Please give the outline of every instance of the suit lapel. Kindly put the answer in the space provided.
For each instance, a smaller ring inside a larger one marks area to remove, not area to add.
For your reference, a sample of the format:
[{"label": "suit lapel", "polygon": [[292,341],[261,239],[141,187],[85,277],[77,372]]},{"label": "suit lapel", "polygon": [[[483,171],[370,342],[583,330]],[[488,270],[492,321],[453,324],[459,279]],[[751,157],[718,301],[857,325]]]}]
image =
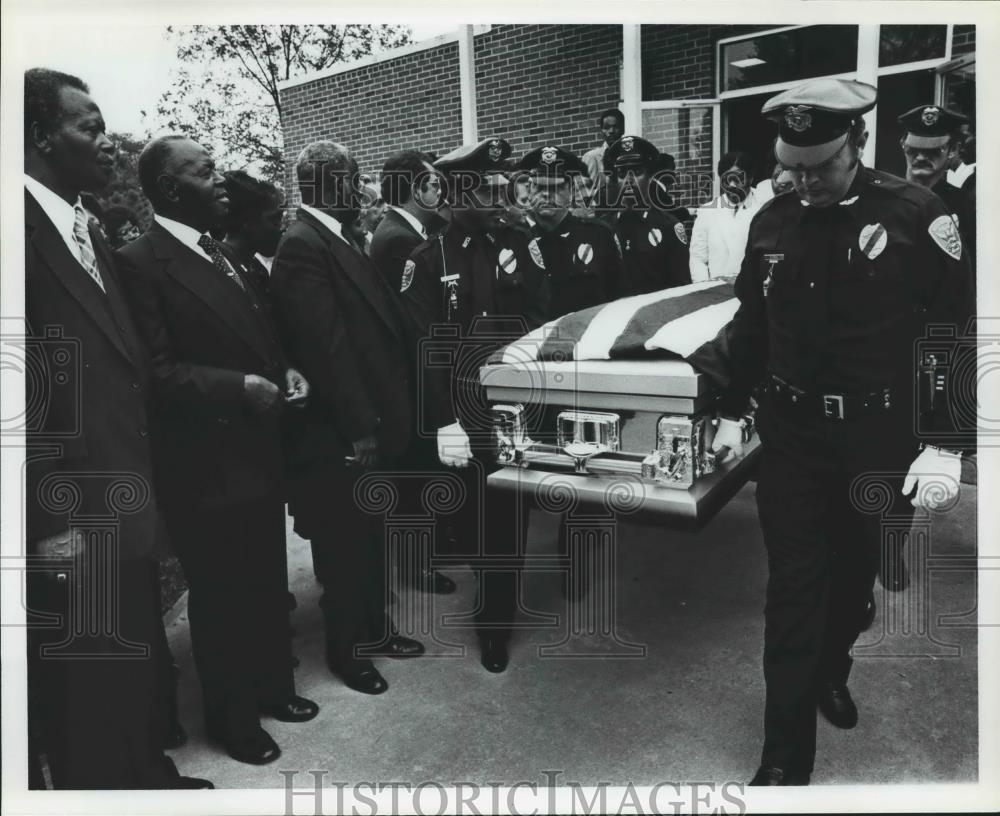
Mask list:
[{"label": "suit lapel", "polygon": [[385,214],[385,218],[392,218],[394,224],[404,231],[415,236],[421,241],[426,240],[426,237],[412,226],[412,224],[395,210],[390,210]]},{"label": "suit lapel", "polygon": [[233,331],[241,339],[262,356],[267,357],[266,339],[262,335],[259,325],[249,310],[250,306],[245,296],[210,262],[183,244],[155,221],[146,232],[151,245],[154,257],[166,263],[166,273],[190,291],[214,311]]},{"label": "suit lapel", "polygon": [[[85,313],[89,315],[123,356],[131,362],[131,356],[115,324],[105,295],[70,252],[55,227],[31,194],[25,190],[25,220],[27,231],[26,238],[53,273],[55,277],[80,304]],[[98,256],[98,264],[102,272],[110,268],[106,257]]]},{"label": "suit lapel", "polygon": [[385,324],[397,337],[399,328],[389,311],[390,307],[387,290],[382,288],[381,276],[368,258],[339,238],[306,211],[299,209],[298,217],[317,231],[332,251],[345,275],[362,293]]}]

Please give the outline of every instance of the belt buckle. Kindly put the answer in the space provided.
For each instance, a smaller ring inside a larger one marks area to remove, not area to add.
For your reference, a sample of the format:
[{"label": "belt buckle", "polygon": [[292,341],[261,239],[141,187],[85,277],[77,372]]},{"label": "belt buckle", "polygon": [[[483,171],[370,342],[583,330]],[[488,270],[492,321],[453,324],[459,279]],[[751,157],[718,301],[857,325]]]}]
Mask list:
[{"label": "belt buckle", "polygon": [[842,395],[832,394],[826,394],[822,395],[824,416],[827,418],[844,419],[844,399]]}]

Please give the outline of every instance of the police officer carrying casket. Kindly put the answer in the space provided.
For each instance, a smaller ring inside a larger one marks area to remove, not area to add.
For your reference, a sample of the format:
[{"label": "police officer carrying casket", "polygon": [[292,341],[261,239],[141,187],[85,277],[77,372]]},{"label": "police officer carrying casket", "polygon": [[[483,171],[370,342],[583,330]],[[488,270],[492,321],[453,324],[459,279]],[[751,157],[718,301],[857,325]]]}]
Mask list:
[{"label": "police officer carrying casket", "polygon": [[737,417],[756,382],[768,383],[757,417],[763,446],[756,499],[769,562],[765,622],[764,673],[767,686],[762,760],[751,785],[808,785],[816,754],[816,707],[835,727],[853,728],[859,715],[847,687],[852,645],[862,627],[879,560],[881,515],[863,512],[872,489],[891,497],[893,520],[953,501],[959,488],[960,456],[951,450],[947,400],[938,398],[928,420],[943,447],[921,445],[914,432],[915,343],[930,322],[964,326],[970,307],[971,278],[967,255],[953,220],[941,200],[924,188],[859,164],[867,136],[862,115],[876,105],[876,89],[857,81],[824,79],[810,82],[772,97],[761,113],[779,122],[776,157],[791,173],[796,195],[779,196],[766,204],[751,223],[746,255],[735,286],[741,305],[728,329],[729,382],[713,451],[742,453]]},{"label": "police officer carrying casket", "polygon": [[[505,670],[516,601],[516,572],[526,537],[527,511],[518,508],[513,494],[486,493],[485,476],[497,468],[491,440],[491,414],[477,373],[493,351],[519,337],[534,326],[525,316],[532,294],[538,286],[539,269],[526,262],[516,242],[526,239],[514,230],[501,230],[507,182],[503,166],[512,149],[504,139],[495,138],[459,147],[436,161],[433,166],[447,176],[452,220],[440,234],[418,246],[404,267],[401,283],[401,297],[417,339],[422,434],[436,437],[438,458],[445,466],[461,468],[468,482],[466,508],[459,537],[465,548],[491,559],[491,565],[483,566],[475,619],[485,668],[496,673]],[[435,326],[452,333],[445,340]],[[436,365],[446,356],[451,362]],[[431,351],[442,343],[446,348]]]},{"label": "police officer carrying casket", "polygon": [[586,165],[571,152],[553,146],[546,146],[529,151],[517,165],[528,176],[530,208],[525,217],[531,231],[526,262],[534,265],[540,271],[540,281],[531,304],[538,311],[541,323],[572,312],[611,301],[619,297],[622,284],[622,260],[612,232],[600,222],[582,220],[568,210],[572,202],[574,179],[586,174]]},{"label": "police officer carrying casket", "polygon": [[684,225],[676,218],[655,205],[667,205],[669,196],[654,178],[659,168],[659,151],[652,143],[637,136],[624,136],[606,149],[604,157],[605,169],[612,176],[611,207],[617,211],[613,223],[624,261],[623,295],[636,295],[690,283],[688,243]]}]

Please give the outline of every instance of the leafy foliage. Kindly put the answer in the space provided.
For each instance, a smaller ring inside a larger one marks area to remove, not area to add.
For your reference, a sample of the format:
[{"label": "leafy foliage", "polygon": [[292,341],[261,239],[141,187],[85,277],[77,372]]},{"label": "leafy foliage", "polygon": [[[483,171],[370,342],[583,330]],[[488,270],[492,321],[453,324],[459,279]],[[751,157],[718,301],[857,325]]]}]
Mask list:
[{"label": "leafy foliage", "polygon": [[279,82],[382,51],[409,43],[410,29],[403,26],[377,25],[284,25],[280,26],[211,26],[167,27],[168,35],[176,41],[178,59],[183,63],[171,88],[158,100],[157,115],[163,128],[193,136],[212,150],[219,164],[228,168],[247,167],[271,181],[280,183],[283,163]]}]

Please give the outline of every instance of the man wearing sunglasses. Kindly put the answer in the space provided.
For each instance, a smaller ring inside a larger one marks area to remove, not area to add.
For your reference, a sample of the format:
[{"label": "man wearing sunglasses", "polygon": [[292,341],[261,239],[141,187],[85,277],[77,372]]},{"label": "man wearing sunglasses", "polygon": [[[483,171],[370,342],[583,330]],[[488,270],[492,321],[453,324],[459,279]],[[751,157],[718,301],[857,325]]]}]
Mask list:
[{"label": "man wearing sunglasses", "polygon": [[[941,200],[923,188],[859,163],[867,138],[863,115],[876,105],[876,88],[853,80],[820,79],[793,88],[766,101],[761,114],[778,122],[775,157],[790,173],[796,195],[778,196],[765,204],[751,223],[745,256],[734,288],[741,304],[726,332],[729,380],[722,398],[720,425],[711,449],[721,457],[742,454],[741,429],[736,421],[757,382],[767,386],[756,416],[763,445],[756,500],[768,561],[763,665],[766,687],[762,763],[751,785],[804,785],[809,783],[816,751],[817,709],[837,728],[850,729],[858,723],[858,711],[847,687],[853,643],[866,625],[886,519],[905,524],[916,506],[924,511],[950,507],[957,498],[960,464],[949,390],[937,395],[932,408],[914,402],[914,346],[932,324],[949,324],[963,331],[971,308],[971,279],[967,254],[954,223]],[[928,432],[922,445],[914,430],[918,409]]]},{"label": "man wearing sunglasses", "polygon": [[975,270],[975,198],[967,189],[954,186],[947,179],[948,168],[956,161],[962,138],[960,129],[969,122],[967,117],[942,107],[921,104],[897,118],[906,131],[901,143],[907,166],[906,176],[907,180],[928,188],[941,198],[950,213],[955,217],[963,242],[968,249],[970,260]]}]

